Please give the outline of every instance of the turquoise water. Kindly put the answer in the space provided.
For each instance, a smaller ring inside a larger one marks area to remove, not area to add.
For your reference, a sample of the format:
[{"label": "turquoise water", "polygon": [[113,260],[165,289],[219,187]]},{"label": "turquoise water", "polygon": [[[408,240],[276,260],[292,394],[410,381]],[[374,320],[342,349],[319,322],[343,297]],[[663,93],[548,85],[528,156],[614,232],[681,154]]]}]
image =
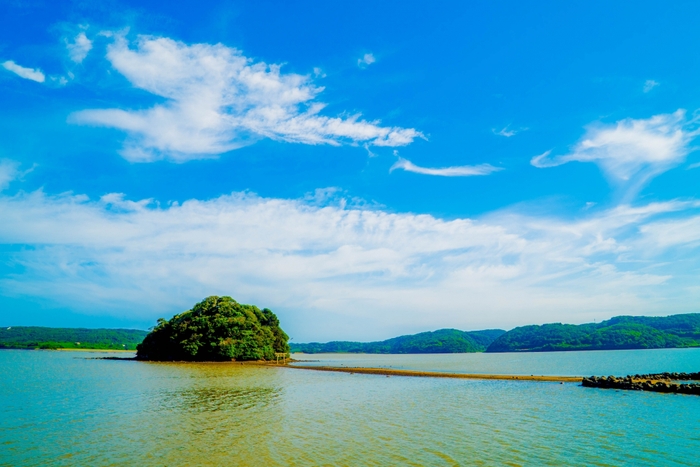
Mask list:
[{"label": "turquoise water", "polygon": [[642,350],[554,352],[524,353],[490,353],[398,355],[366,354],[294,354],[293,359],[302,360],[297,364],[308,366],[334,366],[387,368],[409,370],[450,372],[455,373],[574,376],[608,375],[623,376],[629,374],[638,374],[664,372],[693,372],[700,371],[700,347],[691,349],[664,349]]},{"label": "turquoise water", "polygon": [[[697,466],[700,449],[700,397],[584,388],[577,384],[391,377],[250,366],[227,363],[195,364],[97,360],[85,358],[104,354],[0,350],[0,466],[219,465],[533,465],[674,465]],[[659,371],[662,362],[680,371],[698,370],[698,352],[665,350],[562,354],[519,354],[473,355],[413,356],[356,356],[316,355],[308,357],[320,360],[338,359],[352,367],[361,359],[399,368],[447,371],[506,373],[514,367],[521,374],[597,374]],[[612,371],[624,362],[635,369]],[[595,366],[596,354],[605,356]],[[552,371],[537,371],[551,365]]]}]

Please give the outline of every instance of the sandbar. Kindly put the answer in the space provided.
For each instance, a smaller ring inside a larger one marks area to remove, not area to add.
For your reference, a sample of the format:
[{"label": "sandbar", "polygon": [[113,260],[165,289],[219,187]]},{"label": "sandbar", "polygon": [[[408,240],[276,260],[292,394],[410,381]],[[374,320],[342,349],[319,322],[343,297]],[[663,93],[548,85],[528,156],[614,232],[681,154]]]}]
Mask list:
[{"label": "sandbar", "polygon": [[525,381],[556,382],[581,383],[583,377],[577,376],[561,376],[539,375],[514,375],[480,374],[452,373],[408,370],[403,370],[380,368],[354,367],[307,366],[297,365],[286,365],[287,368],[322,371],[365,374],[393,376],[420,377],[446,378],[463,379],[494,380]]}]

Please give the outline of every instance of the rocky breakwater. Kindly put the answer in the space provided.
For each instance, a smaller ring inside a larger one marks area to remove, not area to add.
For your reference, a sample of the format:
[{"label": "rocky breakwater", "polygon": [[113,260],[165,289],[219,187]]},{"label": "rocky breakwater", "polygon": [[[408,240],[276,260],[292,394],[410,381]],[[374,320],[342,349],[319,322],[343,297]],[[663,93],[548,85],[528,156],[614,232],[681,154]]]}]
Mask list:
[{"label": "rocky breakwater", "polygon": [[696,383],[680,383],[677,381],[700,381],[700,372],[694,373],[667,373],[647,374],[636,374],[618,378],[613,376],[603,377],[592,376],[587,378],[582,378],[582,385],[586,387],[590,387],[612,389],[635,390],[668,393],[700,395],[700,384]]}]

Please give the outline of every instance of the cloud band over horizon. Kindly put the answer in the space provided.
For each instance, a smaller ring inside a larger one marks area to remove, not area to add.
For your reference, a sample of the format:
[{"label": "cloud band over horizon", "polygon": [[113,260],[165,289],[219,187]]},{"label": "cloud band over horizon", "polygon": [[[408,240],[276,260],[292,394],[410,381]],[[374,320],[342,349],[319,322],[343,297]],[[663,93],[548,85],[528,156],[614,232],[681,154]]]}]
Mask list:
[{"label": "cloud band over horizon", "polygon": [[[429,215],[401,214],[349,206],[341,200],[327,200],[321,207],[303,200],[263,198],[247,193],[233,193],[205,201],[193,199],[163,208],[151,200],[129,201],[119,194],[109,194],[96,201],[77,195],[46,195],[42,191],[0,196],[0,215],[6,221],[0,231],[1,244],[25,245],[22,249],[3,252],[3,260],[21,273],[6,274],[0,281],[0,289],[5,296],[28,296],[79,309],[146,317],[176,312],[184,304],[211,294],[232,294],[239,300],[294,312],[323,326],[313,336],[291,325],[298,338],[328,339],[360,336],[363,330],[351,324],[371,314],[377,336],[391,327],[399,309],[405,330],[418,330],[426,326],[501,327],[554,320],[563,306],[569,311],[569,319],[588,320],[621,313],[634,314],[663,311],[669,304],[696,303],[700,292],[689,279],[699,260],[693,259],[681,270],[670,271],[665,265],[669,257],[697,247],[700,242],[698,203],[678,201],[637,206],[621,206],[572,220],[519,215],[506,209],[478,219],[442,220]],[[442,311],[438,317],[431,310],[437,307]]]}]

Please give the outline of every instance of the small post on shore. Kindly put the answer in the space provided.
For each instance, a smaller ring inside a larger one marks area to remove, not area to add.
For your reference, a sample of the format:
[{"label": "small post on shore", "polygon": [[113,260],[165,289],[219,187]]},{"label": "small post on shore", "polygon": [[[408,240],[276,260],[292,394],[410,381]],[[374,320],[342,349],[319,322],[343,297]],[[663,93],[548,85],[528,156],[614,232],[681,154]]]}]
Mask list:
[{"label": "small post on shore", "polygon": [[286,364],[286,360],[287,354],[285,353],[275,353],[276,359],[276,364],[279,364],[279,359],[282,358],[283,360],[283,364]]}]

